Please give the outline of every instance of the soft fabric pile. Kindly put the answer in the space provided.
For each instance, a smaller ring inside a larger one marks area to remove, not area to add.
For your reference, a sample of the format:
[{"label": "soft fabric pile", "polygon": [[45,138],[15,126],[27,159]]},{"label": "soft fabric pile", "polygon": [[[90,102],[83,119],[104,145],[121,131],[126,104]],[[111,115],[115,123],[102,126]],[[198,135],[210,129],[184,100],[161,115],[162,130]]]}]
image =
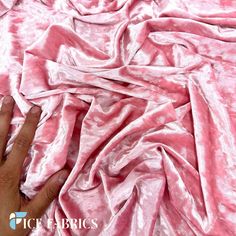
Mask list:
[{"label": "soft fabric pile", "polygon": [[232,0],[44,0],[0,0],[0,98],[10,93],[16,101],[17,107],[14,112],[11,134],[7,151],[11,149],[15,137],[24,121],[25,114],[33,104],[41,106],[43,112],[33,145],[24,165],[21,182],[21,191],[30,198],[36,194],[50,176],[65,166],[70,170],[70,174],[57,199],[53,203],[42,218],[43,222],[50,218],[59,223],[62,218],[97,218],[98,229],[57,229],[48,230],[44,224],[30,234],[50,236],[58,235],[69,236],[73,235],[132,236],[190,236],[194,235],[225,236],[232,236],[236,235],[236,74],[236,1]]}]

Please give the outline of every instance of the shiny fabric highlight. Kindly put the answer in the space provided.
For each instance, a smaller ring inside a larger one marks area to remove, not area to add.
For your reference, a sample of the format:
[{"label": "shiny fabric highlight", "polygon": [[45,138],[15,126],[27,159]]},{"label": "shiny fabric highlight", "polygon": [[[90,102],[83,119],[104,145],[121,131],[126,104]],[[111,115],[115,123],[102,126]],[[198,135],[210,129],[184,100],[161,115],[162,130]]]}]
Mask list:
[{"label": "shiny fabric highlight", "polygon": [[[17,104],[12,122],[11,137],[6,148],[9,153],[16,135],[24,121],[25,114],[33,104],[41,106],[43,111],[34,142],[25,163],[21,181],[21,191],[31,199],[50,176],[65,166],[70,170],[70,174],[57,199],[51,205],[43,217],[43,225],[30,235],[56,235],[149,236],[153,235],[180,236],[202,235],[219,236],[236,236],[236,147],[235,143],[236,113],[236,2],[232,0],[215,0],[211,1],[197,0],[116,0],[112,1],[60,0],[0,0],[0,98],[11,93]],[[98,218],[98,229],[46,229],[46,221],[50,218],[59,223],[62,218]]]}]

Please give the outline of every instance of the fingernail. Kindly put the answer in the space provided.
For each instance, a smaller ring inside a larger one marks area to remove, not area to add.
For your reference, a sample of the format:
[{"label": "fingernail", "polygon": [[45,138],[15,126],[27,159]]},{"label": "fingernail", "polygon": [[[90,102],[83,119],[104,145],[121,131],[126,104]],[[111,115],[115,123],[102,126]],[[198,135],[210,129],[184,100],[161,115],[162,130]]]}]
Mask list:
[{"label": "fingernail", "polygon": [[3,101],[4,104],[9,104],[13,103],[13,98],[10,96],[6,96]]},{"label": "fingernail", "polygon": [[39,114],[41,112],[41,108],[37,106],[33,106],[35,107],[31,108],[30,112],[33,114]]},{"label": "fingernail", "polygon": [[58,180],[59,184],[64,184],[66,180],[68,177],[69,173],[64,171],[65,172],[62,172],[59,176]]}]

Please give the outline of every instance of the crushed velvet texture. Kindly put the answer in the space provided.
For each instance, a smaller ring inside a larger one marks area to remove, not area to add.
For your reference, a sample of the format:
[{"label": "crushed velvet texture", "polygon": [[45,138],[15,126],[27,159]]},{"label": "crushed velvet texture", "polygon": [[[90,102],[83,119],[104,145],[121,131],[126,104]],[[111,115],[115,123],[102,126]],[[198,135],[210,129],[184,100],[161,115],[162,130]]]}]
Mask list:
[{"label": "crushed velvet texture", "polygon": [[[30,107],[34,104],[41,106],[43,111],[34,142],[24,164],[21,182],[21,191],[30,198],[36,194],[50,176],[65,166],[70,170],[70,174],[57,199],[50,206],[42,219],[43,225],[30,234],[50,236],[58,235],[121,236],[191,236],[195,235],[226,236],[236,236],[236,148],[235,144],[236,132],[236,1],[232,0],[109,0],[10,0],[0,0],[0,97],[11,93],[17,104],[12,122],[11,136],[7,146],[8,153]],[[99,227],[95,230],[77,229],[47,229],[45,223],[50,218],[59,223],[62,218],[97,218]]]}]

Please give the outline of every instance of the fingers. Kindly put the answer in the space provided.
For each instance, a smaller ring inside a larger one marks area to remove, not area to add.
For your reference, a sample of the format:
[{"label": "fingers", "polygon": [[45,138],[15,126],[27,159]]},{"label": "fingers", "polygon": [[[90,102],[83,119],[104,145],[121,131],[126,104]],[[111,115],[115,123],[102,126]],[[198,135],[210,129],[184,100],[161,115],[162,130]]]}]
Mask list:
[{"label": "fingers", "polygon": [[0,113],[0,163],[3,159],[3,157],[6,147],[8,134],[13,111],[14,103],[14,101],[12,97],[10,96],[6,96],[3,101]]},{"label": "fingers", "polygon": [[24,160],[28,153],[31,144],[33,140],[38,123],[40,118],[41,110],[39,107],[35,106],[31,108],[26,117],[25,123],[17,136],[14,142],[12,150],[9,155],[6,161],[5,165],[7,165],[10,169],[14,169],[18,173],[20,173]]},{"label": "fingers", "polygon": [[69,174],[67,170],[61,170],[55,174],[51,177],[40,191],[29,203],[26,208],[26,209],[32,217],[36,218],[40,218],[53,200],[57,197],[62,186],[66,180]]}]

